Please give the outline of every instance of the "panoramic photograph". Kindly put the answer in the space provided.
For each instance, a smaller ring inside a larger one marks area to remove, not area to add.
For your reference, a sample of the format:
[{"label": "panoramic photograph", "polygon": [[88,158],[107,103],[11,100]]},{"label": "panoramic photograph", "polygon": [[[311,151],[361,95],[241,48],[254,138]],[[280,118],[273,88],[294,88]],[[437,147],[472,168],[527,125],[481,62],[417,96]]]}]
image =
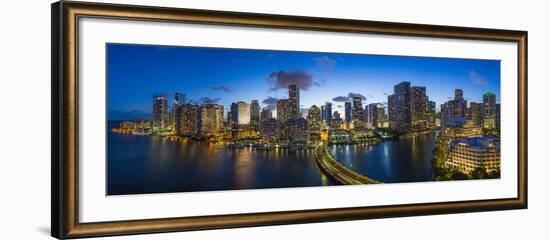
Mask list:
[{"label": "panoramic photograph", "polygon": [[496,179],[500,179],[500,60],[374,55],[363,54],[262,50],[107,43],[106,47],[107,63],[106,136],[107,144],[106,163],[107,195],[114,195],[327,186]]}]

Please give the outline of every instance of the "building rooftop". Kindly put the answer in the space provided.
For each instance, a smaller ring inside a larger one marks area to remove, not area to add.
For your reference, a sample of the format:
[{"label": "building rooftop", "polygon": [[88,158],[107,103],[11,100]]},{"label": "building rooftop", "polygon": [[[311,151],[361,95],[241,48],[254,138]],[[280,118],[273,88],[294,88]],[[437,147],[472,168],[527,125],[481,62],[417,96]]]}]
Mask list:
[{"label": "building rooftop", "polygon": [[486,137],[481,137],[463,138],[452,142],[451,145],[465,145],[469,147],[469,148],[473,148],[483,150],[487,149],[492,148],[499,150],[500,148],[500,138],[496,137],[488,136],[484,136]]}]

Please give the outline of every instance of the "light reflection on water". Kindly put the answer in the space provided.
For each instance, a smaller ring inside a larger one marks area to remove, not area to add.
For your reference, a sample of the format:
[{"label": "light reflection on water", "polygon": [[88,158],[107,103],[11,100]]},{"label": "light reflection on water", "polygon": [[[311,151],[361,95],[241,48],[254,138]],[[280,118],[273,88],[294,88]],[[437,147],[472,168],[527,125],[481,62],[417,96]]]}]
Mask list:
[{"label": "light reflection on water", "polygon": [[[290,152],[284,149],[275,149],[271,151],[262,151],[249,147],[234,149],[217,144],[194,142],[180,142],[170,141],[160,137],[121,135],[108,132],[107,171],[108,195],[176,192],[292,187],[321,186],[334,184],[317,167],[312,150]],[[330,146],[330,152],[341,162],[358,172],[380,181],[389,182],[429,181],[431,177],[431,159],[435,137],[430,134],[411,139],[386,142],[374,146],[362,145],[350,145]]]},{"label": "light reflection on water", "polygon": [[330,153],[343,164],[362,174],[366,175],[377,180],[388,183],[405,182],[430,181],[432,176],[431,160],[433,157],[432,150],[435,145],[435,133],[430,133],[411,138],[384,142],[374,146],[354,145],[348,147],[334,146],[330,147]]},{"label": "light reflection on water", "polygon": [[108,133],[107,169],[108,195],[199,191],[207,191],[245,189],[291,187],[299,187],[331,185],[330,181],[319,171],[314,158],[313,151],[304,151],[290,152],[286,150],[261,151],[248,147],[237,149],[228,148],[222,145],[196,142],[173,142],[160,137],[121,135]]}]

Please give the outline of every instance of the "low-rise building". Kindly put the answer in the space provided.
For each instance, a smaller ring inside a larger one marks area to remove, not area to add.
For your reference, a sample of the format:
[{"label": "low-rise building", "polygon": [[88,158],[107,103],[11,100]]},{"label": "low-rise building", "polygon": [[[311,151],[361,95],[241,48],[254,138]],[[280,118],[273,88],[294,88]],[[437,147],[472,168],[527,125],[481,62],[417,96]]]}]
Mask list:
[{"label": "low-rise building", "polygon": [[463,172],[468,174],[477,168],[485,168],[487,172],[498,170],[500,170],[500,138],[492,137],[475,137],[473,138],[465,138],[452,141],[447,150],[447,159],[446,164]]}]

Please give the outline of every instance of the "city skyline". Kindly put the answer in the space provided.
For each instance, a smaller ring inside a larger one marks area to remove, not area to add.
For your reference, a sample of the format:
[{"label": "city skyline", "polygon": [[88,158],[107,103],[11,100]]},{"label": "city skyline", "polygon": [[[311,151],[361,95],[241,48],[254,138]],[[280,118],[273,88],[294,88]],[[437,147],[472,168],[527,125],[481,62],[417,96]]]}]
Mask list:
[{"label": "city skyline", "polygon": [[387,103],[388,95],[392,94],[394,85],[406,80],[414,86],[424,86],[430,101],[435,101],[437,110],[441,104],[453,98],[455,88],[463,89],[465,101],[483,102],[482,96],[486,91],[496,94],[496,101],[500,103],[500,62],[493,60],[477,60],[344,54],[230,49],[134,45],[122,44],[107,44],[108,60],[108,120],[127,120],[150,119],[152,111],[151,100],[154,95],[169,93],[170,105],[176,91],[184,93],[188,102],[197,104],[214,103],[222,105],[225,111],[229,110],[232,102],[244,101],[249,104],[254,100],[258,100],[261,109],[267,106],[276,115],[276,99],[288,99],[288,85],[295,84],[300,88],[300,109],[309,109],[313,104],[320,108],[326,102],[333,102],[332,112],[338,111],[344,117],[344,103],[351,100],[354,95],[360,94],[364,97],[363,106],[373,103]]}]

